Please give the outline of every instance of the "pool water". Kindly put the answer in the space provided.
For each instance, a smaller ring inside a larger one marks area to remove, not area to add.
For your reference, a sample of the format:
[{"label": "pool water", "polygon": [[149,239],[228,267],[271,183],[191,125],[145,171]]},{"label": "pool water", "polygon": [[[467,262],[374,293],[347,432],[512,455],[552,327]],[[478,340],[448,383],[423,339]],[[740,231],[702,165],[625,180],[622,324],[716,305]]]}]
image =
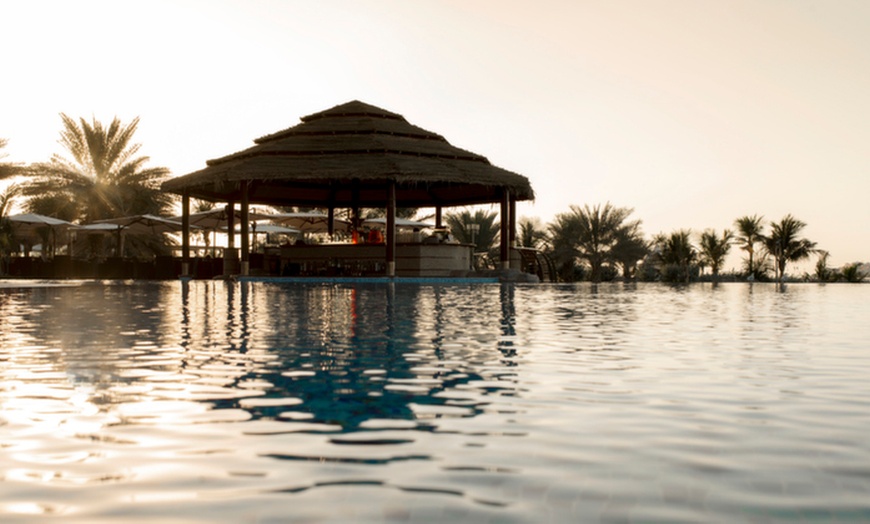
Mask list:
[{"label": "pool water", "polygon": [[0,522],[257,522],[870,522],[870,285],[846,285],[700,284],[678,287],[655,284],[562,285],[308,284],[270,282],[62,283],[6,281],[0,289]]}]

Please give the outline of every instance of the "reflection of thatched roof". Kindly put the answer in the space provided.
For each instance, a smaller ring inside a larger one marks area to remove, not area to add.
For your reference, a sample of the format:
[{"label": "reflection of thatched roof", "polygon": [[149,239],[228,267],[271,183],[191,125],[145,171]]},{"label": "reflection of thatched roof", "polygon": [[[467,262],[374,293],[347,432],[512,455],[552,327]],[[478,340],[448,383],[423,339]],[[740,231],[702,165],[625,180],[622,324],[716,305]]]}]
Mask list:
[{"label": "reflection of thatched roof", "polygon": [[452,146],[441,136],[410,124],[400,115],[357,101],[353,101],[303,118],[299,125],[257,139],[252,148],[220,158],[208,161],[205,169],[164,182],[163,189],[177,193],[190,192],[191,196],[212,200],[225,200],[237,194],[239,181],[250,181],[249,199],[257,203],[324,207],[331,204],[340,207],[356,202],[363,207],[383,207],[385,182],[392,179],[397,185],[397,200],[400,206],[411,207],[476,204],[498,201],[502,188],[511,192],[518,201],[535,197],[526,177],[494,166],[484,157]]}]

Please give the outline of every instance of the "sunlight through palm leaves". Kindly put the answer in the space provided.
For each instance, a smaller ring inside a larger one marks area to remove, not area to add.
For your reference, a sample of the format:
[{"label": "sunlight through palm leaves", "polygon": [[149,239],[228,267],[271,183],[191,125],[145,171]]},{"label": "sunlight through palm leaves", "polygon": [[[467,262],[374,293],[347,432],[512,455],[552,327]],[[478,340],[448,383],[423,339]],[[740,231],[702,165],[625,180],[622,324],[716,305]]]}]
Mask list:
[{"label": "sunlight through palm leaves", "polygon": [[[0,180],[10,178],[16,175],[20,174],[21,170],[20,166],[16,164],[5,162],[0,162]],[[8,143],[8,139],[0,139],[0,150],[6,147]],[[4,158],[9,155],[5,154],[0,154],[0,159]]]},{"label": "sunlight through palm leaves", "polygon": [[72,221],[91,222],[102,219],[141,214],[164,214],[171,203],[171,195],[160,191],[160,183],[168,177],[169,170],[162,167],[146,168],[149,157],[137,155],[141,146],[131,142],[138,125],[138,117],[125,126],[116,117],[107,128],[95,119],[90,123],[83,118],[77,121],[62,113],[63,128],[59,142],[65,148],[71,159],[55,154],[49,162],[33,164],[28,171],[32,179],[23,186],[23,192],[29,199],[26,206],[28,210]]}]

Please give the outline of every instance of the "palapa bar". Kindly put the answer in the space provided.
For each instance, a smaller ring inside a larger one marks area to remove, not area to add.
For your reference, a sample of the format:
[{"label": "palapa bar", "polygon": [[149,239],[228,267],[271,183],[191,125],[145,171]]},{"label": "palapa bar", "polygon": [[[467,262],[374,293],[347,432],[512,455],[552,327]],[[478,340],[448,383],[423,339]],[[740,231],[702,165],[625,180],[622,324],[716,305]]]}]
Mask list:
[{"label": "palapa bar", "polygon": [[[401,115],[358,101],[353,101],[302,118],[300,124],[255,140],[256,146],[224,157],[208,161],[206,168],[165,182],[162,189],[185,196],[232,204],[241,201],[245,215],[249,204],[326,208],[330,213],[336,208],[387,208],[387,230],[384,258],[388,276],[395,275],[395,207],[434,207],[438,218],[443,207],[499,203],[505,227],[516,222],[508,215],[516,201],[534,199],[534,194],[527,177],[492,165],[485,157],[454,147],[442,136],[410,124]],[[514,234],[501,235],[502,268],[508,268],[510,243]],[[248,254],[243,244],[241,272],[246,273]],[[242,222],[242,236],[247,235],[248,223]]]}]

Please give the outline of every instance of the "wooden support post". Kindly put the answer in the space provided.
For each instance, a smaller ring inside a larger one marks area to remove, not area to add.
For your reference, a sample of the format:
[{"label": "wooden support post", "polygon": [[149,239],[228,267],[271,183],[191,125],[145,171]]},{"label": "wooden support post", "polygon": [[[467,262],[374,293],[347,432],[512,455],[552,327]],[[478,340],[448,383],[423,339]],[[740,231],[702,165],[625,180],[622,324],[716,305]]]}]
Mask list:
[{"label": "wooden support post", "polygon": [[235,203],[234,200],[228,200],[225,209],[227,220],[227,232],[228,236],[227,243],[228,248],[233,249],[235,246],[235,237],[234,232],[235,222],[234,207]]},{"label": "wooden support post", "polygon": [[504,270],[509,269],[510,265],[509,257],[510,253],[509,245],[510,241],[509,225],[511,220],[510,216],[509,193],[507,189],[502,189],[500,208],[500,267]]},{"label": "wooden support post", "polygon": [[250,249],[249,226],[249,181],[243,181],[241,184],[241,211],[240,215],[241,227],[241,259],[240,274],[246,277],[249,273],[249,253]]},{"label": "wooden support post", "polygon": [[510,217],[509,226],[509,245],[511,249],[517,247],[517,233],[516,200],[513,194],[509,194],[509,213]]},{"label": "wooden support post", "polygon": [[227,231],[227,248],[224,253],[223,260],[223,275],[228,276],[233,275],[236,270],[235,241],[235,200],[229,199],[226,205]]},{"label": "wooden support post", "polygon": [[360,196],[360,179],[353,179],[351,183],[351,214],[352,232],[354,239],[359,239],[359,233],[358,228],[360,227],[361,217],[359,204]]},{"label": "wooden support post", "polygon": [[387,187],[386,227],[386,277],[395,277],[396,225],[396,184],[394,180],[389,180]]},{"label": "wooden support post", "polygon": [[335,209],[333,205],[329,205],[327,213],[327,221],[328,223],[327,228],[328,236],[332,239],[334,232],[334,225]]},{"label": "wooden support post", "polygon": [[435,225],[436,229],[439,229],[443,227],[442,224],[442,208],[439,204],[435,209]]},{"label": "wooden support post", "polygon": [[190,276],[190,197],[189,192],[185,191],[182,195],[182,254],[181,277],[189,277]]}]

